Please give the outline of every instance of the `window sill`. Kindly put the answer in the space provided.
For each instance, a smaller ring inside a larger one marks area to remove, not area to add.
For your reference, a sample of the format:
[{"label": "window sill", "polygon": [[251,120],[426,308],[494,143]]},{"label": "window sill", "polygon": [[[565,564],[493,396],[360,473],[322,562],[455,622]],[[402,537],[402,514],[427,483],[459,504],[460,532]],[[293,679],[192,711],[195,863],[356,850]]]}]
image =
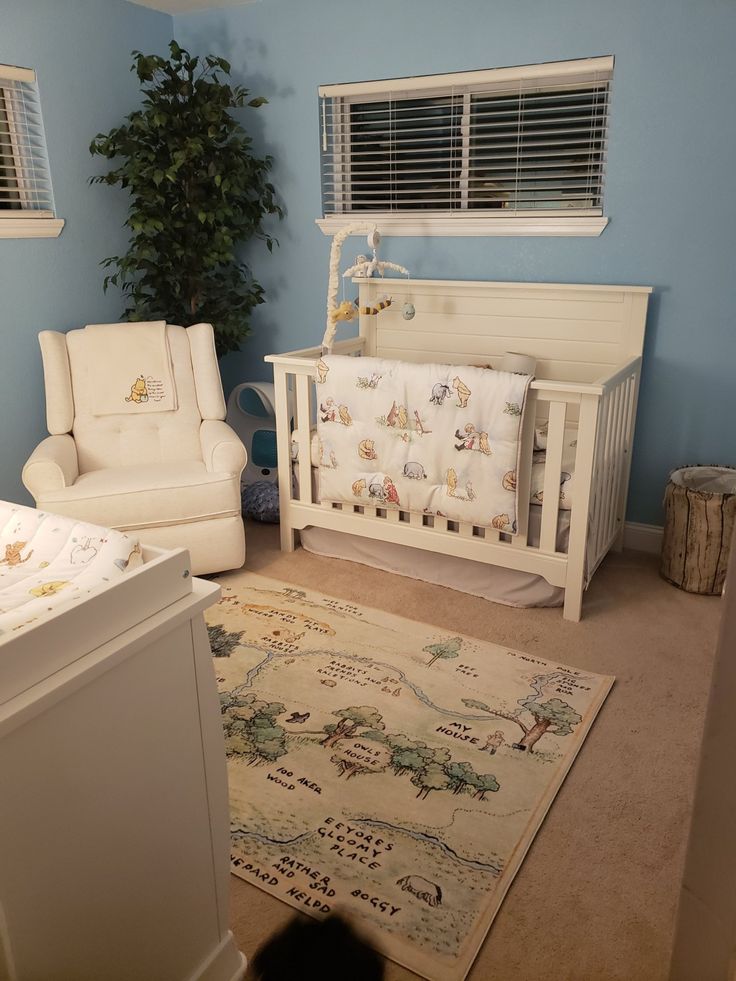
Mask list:
[{"label": "window sill", "polygon": [[486,236],[599,237],[608,223],[608,218],[595,216],[570,216],[505,218],[460,216],[455,217],[429,216],[423,218],[419,216],[363,215],[358,213],[346,216],[333,216],[315,221],[325,235],[330,236],[349,224],[360,221],[375,222],[382,236],[424,236],[428,237],[455,236],[459,237]]},{"label": "window sill", "polygon": [[0,222],[0,239],[11,238],[55,238],[59,236],[65,224],[64,219],[48,218],[9,218],[1,217]]}]

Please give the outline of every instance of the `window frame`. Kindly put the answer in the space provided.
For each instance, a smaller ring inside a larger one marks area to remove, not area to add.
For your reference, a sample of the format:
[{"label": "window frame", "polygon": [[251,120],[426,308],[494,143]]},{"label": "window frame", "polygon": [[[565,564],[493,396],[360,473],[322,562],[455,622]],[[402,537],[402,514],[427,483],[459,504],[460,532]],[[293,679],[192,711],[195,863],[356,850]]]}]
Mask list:
[{"label": "window frame", "polygon": [[[48,160],[46,155],[45,134],[43,140],[43,147],[38,156],[28,153],[20,144],[17,125],[11,100],[5,92],[9,83],[24,83],[37,86],[37,78],[34,70],[11,65],[0,65],[0,108],[9,145],[0,154],[0,162],[8,163],[16,169],[14,192],[18,194],[21,206],[17,208],[0,209],[0,239],[11,238],[54,238],[59,236],[65,224],[64,220],[57,217],[54,208],[34,208],[30,192],[24,185],[24,172],[43,162],[48,170]],[[52,203],[54,194],[50,191]]]},{"label": "window frame", "polygon": [[[468,85],[489,86],[489,91],[512,91],[512,85],[521,81],[533,86],[555,79],[560,83],[580,86],[599,77],[611,82],[614,63],[613,55],[569,61],[370,82],[336,84],[319,86],[321,139],[325,131],[325,107],[327,98],[346,107],[356,103],[383,102],[411,98],[436,98],[463,93],[462,130],[462,172],[467,176],[471,129],[469,107],[472,96],[467,89]],[[417,209],[403,212],[359,210],[327,215],[315,220],[325,235],[331,235],[354,221],[376,222],[383,235],[415,236],[599,236],[609,222],[602,209],[531,209],[501,216],[494,208],[475,214],[471,208],[433,210]],[[339,156],[351,150],[349,135],[332,144],[340,148],[334,152],[336,170],[348,166]]]}]

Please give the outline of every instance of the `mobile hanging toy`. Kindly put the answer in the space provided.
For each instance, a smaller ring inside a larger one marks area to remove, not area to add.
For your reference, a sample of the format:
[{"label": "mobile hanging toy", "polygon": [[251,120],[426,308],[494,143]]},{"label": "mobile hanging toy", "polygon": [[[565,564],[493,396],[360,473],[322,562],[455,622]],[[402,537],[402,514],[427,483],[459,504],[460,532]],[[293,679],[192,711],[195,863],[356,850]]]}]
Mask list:
[{"label": "mobile hanging toy", "polygon": [[375,305],[359,307],[357,298],[355,302],[345,300],[338,304],[337,299],[340,257],[343,243],[349,235],[368,232],[367,242],[372,252],[372,258],[368,259],[365,255],[359,255],[355,264],[345,271],[342,278],[353,277],[369,278],[377,274],[383,276],[386,270],[392,270],[408,277],[409,273],[405,267],[378,258],[378,249],[381,237],[375,225],[367,223],[355,223],[345,227],[335,234],[331,245],[327,302],[327,322],[322,344],[322,354],[327,354],[331,352],[338,323],[350,321],[360,315],[369,316],[377,315],[392,304],[391,297],[381,297]]}]

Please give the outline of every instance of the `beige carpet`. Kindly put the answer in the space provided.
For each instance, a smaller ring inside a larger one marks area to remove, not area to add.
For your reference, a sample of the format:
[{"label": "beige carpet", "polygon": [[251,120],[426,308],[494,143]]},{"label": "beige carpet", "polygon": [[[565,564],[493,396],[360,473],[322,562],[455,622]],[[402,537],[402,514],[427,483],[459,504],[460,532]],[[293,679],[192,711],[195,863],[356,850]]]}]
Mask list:
[{"label": "beige carpet", "polygon": [[[512,610],[446,589],[388,575],[359,565],[314,556],[302,550],[283,556],[278,549],[278,528],[250,524],[246,569],[431,624],[448,631],[464,633],[589,671],[615,675],[617,681],[516,878],[468,977],[475,981],[664,981],[667,973],[698,750],[719,613],[719,599],[685,594],[659,579],[655,558],[628,552],[607,557],[586,595],[583,620],[578,625],[563,621],[560,610]],[[291,908],[233,876],[232,929],[247,957],[274,931],[294,916]],[[409,981],[417,975],[389,962],[387,981]]]}]

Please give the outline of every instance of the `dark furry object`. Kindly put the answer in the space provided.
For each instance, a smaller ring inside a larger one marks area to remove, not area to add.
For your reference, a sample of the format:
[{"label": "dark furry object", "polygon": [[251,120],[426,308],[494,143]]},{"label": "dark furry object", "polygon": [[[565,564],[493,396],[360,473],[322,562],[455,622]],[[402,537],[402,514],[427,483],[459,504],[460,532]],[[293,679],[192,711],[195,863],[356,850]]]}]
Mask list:
[{"label": "dark furry object", "polygon": [[338,915],[333,914],[320,921],[298,917],[293,920],[282,930],[270,938],[256,953],[251,964],[251,975],[254,981],[330,981],[383,981],[384,975],[383,961],[376,951],[359,935],[347,921]]}]

